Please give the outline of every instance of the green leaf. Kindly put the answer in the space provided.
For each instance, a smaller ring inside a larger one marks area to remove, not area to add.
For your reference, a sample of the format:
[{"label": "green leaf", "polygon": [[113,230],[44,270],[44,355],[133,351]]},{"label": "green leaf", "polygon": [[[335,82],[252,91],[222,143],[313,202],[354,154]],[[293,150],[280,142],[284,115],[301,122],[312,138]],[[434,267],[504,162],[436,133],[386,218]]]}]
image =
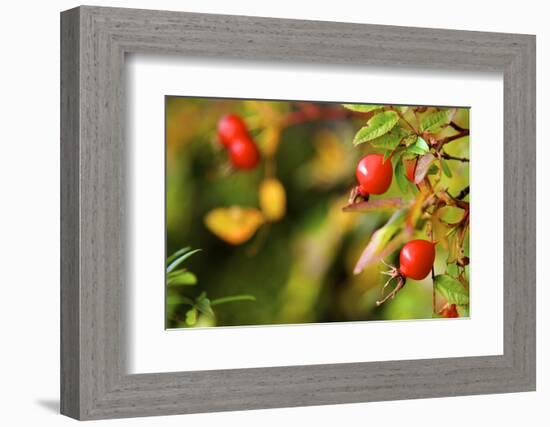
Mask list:
[{"label": "green leaf", "polygon": [[[453,263],[454,264],[449,264],[447,265],[446,274],[449,275],[454,276],[458,275],[459,271],[458,272],[458,267],[457,265]],[[456,226],[454,229],[456,230]]]},{"label": "green leaf", "polygon": [[407,147],[411,146],[413,144],[417,141],[418,137],[416,134],[410,134],[405,138],[404,142]]},{"label": "green leaf", "polygon": [[394,106],[394,108],[398,110],[403,114],[407,112],[409,108],[408,106]]},{"label": "green leaf", "polygon": [[196,324],[197,318],[197,309],[193,308],[188,311],[187,310],[185,322],[188,326],[193,326]]},{"label": "green leaf", "polygon": [[462,284],[457,280],[447,275],[444,274],[435,276],[435,287],[436,291],[440,293],[450,304],[465,305],[469,303],[469,296],[468,292]]},{"label": "green leaf", "polygon": [[408,154],[422,155],[426,154],[429,150],[429,146],[425,140],[421,137],[418,137],[414,144],[412,144],[404,151]]},{"label": "green leaf", "polygon": [[421,132],[428,131],[432,131],[441,126],[442,125],[446,124],[450,121],[452,114],[451,114],[453,110],[449,109],[445,109],[428,115],[423,118],[421,122]]},{"label": "green leaf", "polygon": [[166,265],[167,263],[167,266],[171,263],[177,258],[182,255],[191,250],[191,248],[189,247],[185,247],[180,249],[167,258]]},{"label": "green leaf", "polygon": [[174,271],[169,273],[167,278],[167,282],[169,286],[181,286],[179,285],[186,286],[194,285],[198,282],[196,276],[192,273],[186,270],[180,270]]},{"label": "green leaf", "polygon": [[256,301],[256,298],[251,295],[243,294],[241,295],[237,295],[224,297],[215,299],[210,302],[212,306],[231,302],[242,301]]},{"label": "green leaf", "polygon": [[384,111],[386,112],[381,112],[375,115],[368,121],[366,126],[360,129],[355,136],[353,143],[355,145],[370,141],[383,135],[390,131],[397,123],[399,118],[396,112],[392,111]]},{"label": "green leaf", "polygon": [[372,111],[378,109],[383,108],[383,105],[363,104],[343,104],[344,107],[349,110],[357,112],[364,112],[364,113]]},{"label": "green leaf", "polygon": [[183,254],[177,257],[169,264],[167,268],[167,272],[169,273],[172,271],[179,265],[194,254],[201,251],[201,249],[197,249],[192,251],[183,253]]},{"label": "green leaf", "polygon": [[386,224],[373,233],[369,242],[362,253],[354,268],[354,274],[359,274],[368,266],[379,261],[381,253],[392,238],[403,226],[406,218],[407,209],[402,209],[395,211]]},{"label": "green leaf", "polygon": [[395,127],[387,133],[377,138],[373,139],[370,143],[373,147],[383,149],[389,150],[393,150],[399,145],[403,138],[408,137],[409,133],[405,131],[400,127],[396,127]]},{"label": "green leaf", "polygon": [[194,301],[189,298],[182,295],[171,295],[167,297],[167,305],[187,305],[194,306]]},{"label": "green leaf", "polygon": [[200,313],[206,314],[210,316],[215,317],[214,313],[211,307],[211,302],[208,298],[204,297],[205,298],[199,298],[196,302],[195,306]]},{"label": "green leaf", "polygon": [[395,170],[394,170],[397,183],[400,189],[403,193],[407,193],[408,187],[408,186],[405,167],[403,162],[401,158],[397,160],[395,166]]},{"label": "green leaf", "polygon": [[445,175],[450,178],[452,177],[452,173],[450,168],[449,168],[448,164],[445,159],[441,158],[439,158],[442,170]]},{"label": "green leaf", "polygon": [[428,144],[423,138],[419,136],[416,141],[414,145],[425,151],[429,151],[429,147],[430,148]]}]

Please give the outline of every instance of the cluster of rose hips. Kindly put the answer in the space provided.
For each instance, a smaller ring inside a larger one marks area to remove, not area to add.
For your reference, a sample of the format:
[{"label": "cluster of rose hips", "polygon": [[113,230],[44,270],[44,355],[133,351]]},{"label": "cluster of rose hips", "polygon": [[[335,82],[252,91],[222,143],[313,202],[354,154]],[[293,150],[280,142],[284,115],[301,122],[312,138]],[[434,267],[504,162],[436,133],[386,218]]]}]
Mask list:
[{"label": "cluster of rose hips", "polygon": [[[399,263],[399,268],[389,266],[390,270],[384,273],[390,277],[384,288],[394,279],[398,280],[397,285],[393,291],[381,301],[377,301],[378,305],[393,297],[404,285],[407,278],[415,280],[423,280],[430,274],[435,258],[435,242],[418,239],[410,241],[404,245],[400,252]],[[393,173],[391,158],[384,159],[382,154],[369,154],[361,159],[358,164],[356,170],[358,185],[353,191],[353,198],[356,194],[367,200],[370,194],[380,195],[386,192],[391,185]],[[407,165],[406,176],[413,183],[414,177],[416,162],[412,161]]]},{"label": "cluster of rose hips", "polygon": [[[360,160],[356,168],[356,176],[359,184],[356,188],[356,193],[365,199],[368,199],[369,195],[373,194],[377,195],[385,193],[391,185],[393,175],[393,171],[391,161],[391,156],[385,160],[382,154],[369,154]],[[411,182],[415,184],[416,160],[406,160],[406,177]]]},{"label": "cluster of rose hips", "polygon": [[230,162],[234,168],[248,170],[253,169],[260,163],[260,154],[256,144],[250,135],[246,126],[242,118],[235,114],[228,114],[219,119],[217,132],[219,141],[228,151]]}]

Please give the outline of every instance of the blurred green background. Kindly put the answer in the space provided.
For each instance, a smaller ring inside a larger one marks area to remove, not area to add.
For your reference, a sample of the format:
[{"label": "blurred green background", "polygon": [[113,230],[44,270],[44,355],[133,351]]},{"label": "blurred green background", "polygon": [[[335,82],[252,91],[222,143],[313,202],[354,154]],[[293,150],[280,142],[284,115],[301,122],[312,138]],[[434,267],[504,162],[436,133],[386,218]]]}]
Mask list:
[{"label": "blurred green background", "polygon": [[[357,276],[352,269],[373,232],[387,221],[393,212],[344,213],[341,208],[347,204],[350,190],[355,185],[355,166],[361,157],[374,150],[367,145],[354,147],[351,142],[356,131],[365,122],[336,104],[166,97],[166,250],[169,255],[184,247],[202,250],[185,260],[183,264],[197,279],[195,284],[182,286],[167,285],[166,327],[255,325],[400,319],[432,318],[431,278],[420,282],[410,281],[395,299],[377,308],[375,301],[380,298],[384,277],[379,272],[387,268],[382,264],[371,266]],[[276,178],[283,186],[286,194],[285,215],[278,221],[262,223],[249,239],[239,244],[229,244],[207,227],[204,219],[212,210],[234,206],[260,210],[259,189],[264,178]],[[216,132],[218,120],[226,113],[235,113],[243,118],[262,155],[259,167],[249,171],[231,171],[226,150],[218,143]],[[233,295],[251,295],[256,300],[240,300],[212,306],[212,310],[196,310],[190,321],[188,299],[194,301],[199,297],[210,301]],[[444,177],[449,191],[456,192],[468,185],[468,163],[452,164],[454,173],[452,179]],[[455,155],[467,155],[469,140],[463,139],[449,144],[447,151]],[[390,190],[380,198],[395,196],[413,198],[414,191],[403,196],[394,179]],[[445,271],[447,254],[438,248],[436,270]],[[398,251],[384,260],[396,265]],[[468,121],[468,110],[458,112],[463,121]],[[417,231],[415,237],[425,238],[424,231]]]}]

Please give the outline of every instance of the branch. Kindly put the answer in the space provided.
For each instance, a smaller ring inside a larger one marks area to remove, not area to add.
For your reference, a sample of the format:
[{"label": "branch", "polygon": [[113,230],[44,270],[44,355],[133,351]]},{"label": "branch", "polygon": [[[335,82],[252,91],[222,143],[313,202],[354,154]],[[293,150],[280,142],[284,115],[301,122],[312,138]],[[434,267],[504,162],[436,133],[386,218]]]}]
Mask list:
[{"label": "branch", "polygon": [[460,193],[454,198],[458,200],[463,200],[465,197],[469,195],[470,191],[470,186],[468,186],[466,187],[460,191]]},{"label": "branch", "polygon": [[469,210],[470,204],[469,206],[469,202],[464,201],[460,199],[452,197],[448,192],[449,191],[443,191],[435,196],[441,201],[450,206],[454,206],[465,210]]},{"label": "branch", "polygon": [[442,152],[441,155],[442,158],[450,160],[454,160],[462,162],[470,162],[470,158],[460,157],[453,156],[445,152]]},{"label": "branch", "polygon": [[451,121],[449,125],[454,129],[459,132],[462,132],[467,130],[467,129],[462,127],[455,122]]},{"label": "branch", "polygon": [[440,139],[439,145],[440,147],[450,142],[461,138],[469,135],[470,134],[469,130],[465,129],[463,129],[463,130],[456,134],[451,136],[446,137],[441,140]]}]

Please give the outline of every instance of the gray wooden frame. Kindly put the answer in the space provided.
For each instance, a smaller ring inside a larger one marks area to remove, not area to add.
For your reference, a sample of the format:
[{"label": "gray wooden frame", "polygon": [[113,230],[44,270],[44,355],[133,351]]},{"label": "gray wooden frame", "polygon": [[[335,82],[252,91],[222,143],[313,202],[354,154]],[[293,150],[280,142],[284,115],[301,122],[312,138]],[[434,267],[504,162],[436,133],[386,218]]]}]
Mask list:
[{"label": "gray wooden frame", "polygon": [[[79,419],[94,419],[329,404],[535,390],[535,36],[355,24],[92,7],[84,6],[61,13],[61,413]],[[486,70],[503,72],[504,83],[504,355],[496,356],[205,371],[128,375],[125,369],[125,333],[126,229],[124,109],[125,99],[124,64],[126,52],[175,54],[187,56],[270,60],[321,64],[413,66],[455,70]]]}]

